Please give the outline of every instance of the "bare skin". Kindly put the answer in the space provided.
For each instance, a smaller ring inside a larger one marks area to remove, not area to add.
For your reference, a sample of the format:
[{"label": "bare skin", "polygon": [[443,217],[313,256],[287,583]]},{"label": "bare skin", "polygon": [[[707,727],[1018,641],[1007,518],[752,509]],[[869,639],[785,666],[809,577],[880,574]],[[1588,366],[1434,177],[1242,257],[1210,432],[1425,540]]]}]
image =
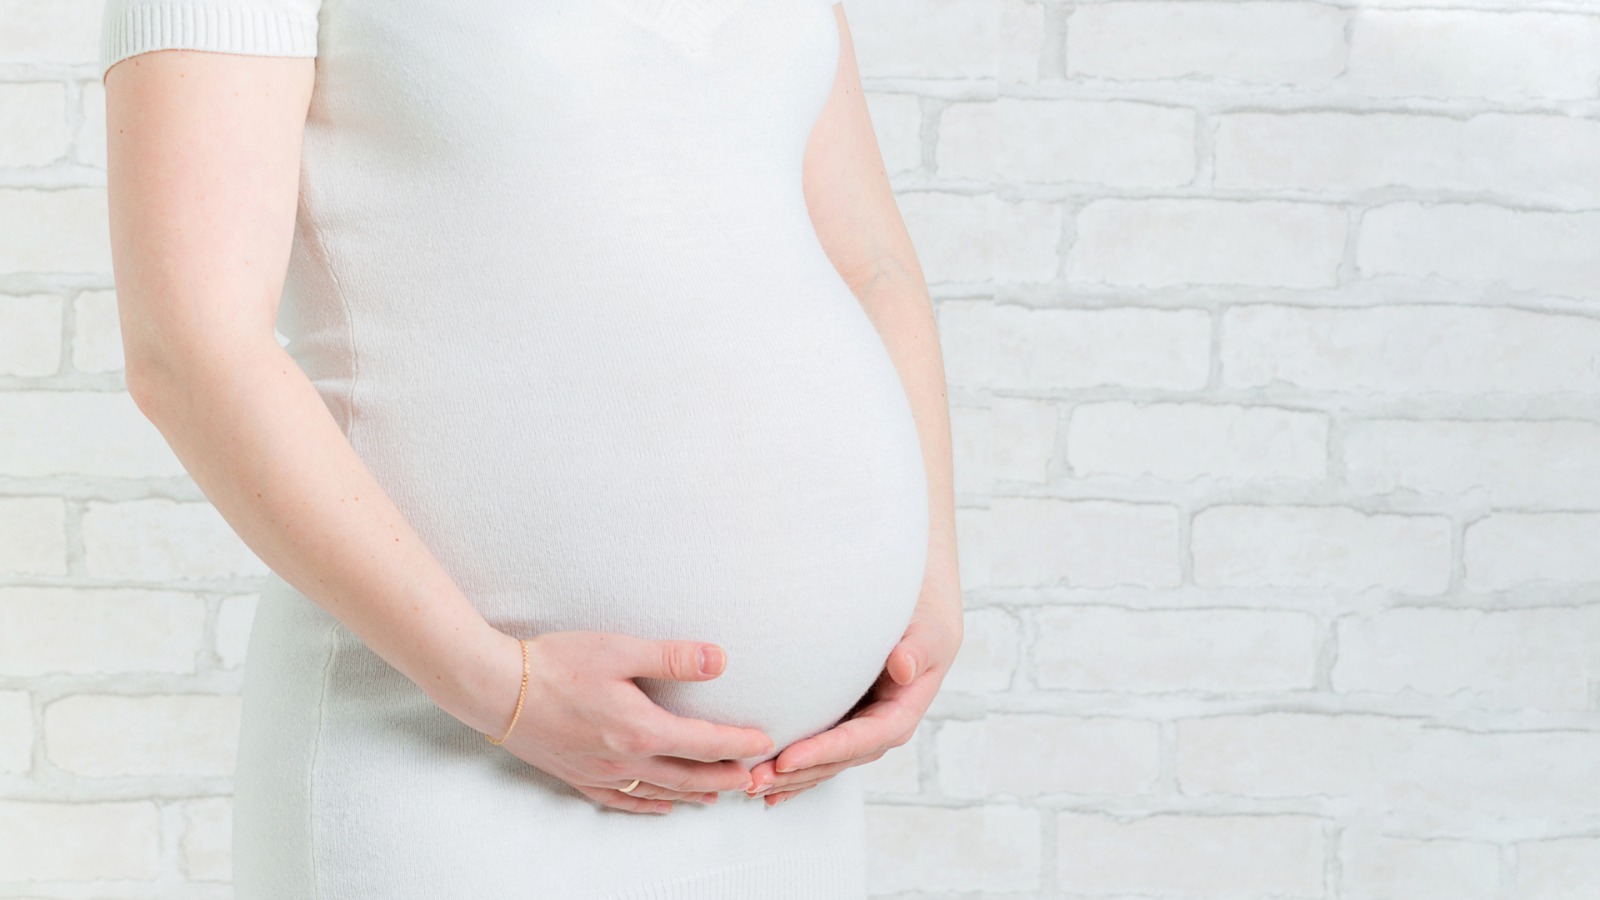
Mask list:
[{"label": "bare skin", "polygon": [[[285,581],[323,607],[452,716],[485,735],[506,735],[523,672],[519,640],[494,628],[476,611],[368,471],[310,381],[272,333],[293,235],[302,135],[314,77],[313,60],[161,49],[124,60],[106,73],[108,188],[113,260],[130,393],[208,498],[248,546]],[[726,669],[720,651],[702,671],[698,652],[716,645],[693,641],[651,641],[600,632],[556,632],[529,638],[530,682],[522,713],[502,749],[570,784],[597,804],[630,812],[667,812],[677,800],[715,802],[715,792],[773,784],[772,804],[907,741],[938,688],[961,640],[947,400],[931,302],[886,178],[865,109],[842,9],[835,9],[844,42],[838,80],[807,150],[804,175],[808,205],[824,247],[879,329],[911,398],[930,478],[930,564],[914,618],[862,708],[836,728],[786,747],[776,759],[747,770],[734,760],[772,753],[772,739],[761,731],[675,716],[653,704],[631,680],[635,676],[705,681]],[[636,777],[642,781],[630,794],[619,791]]]}]

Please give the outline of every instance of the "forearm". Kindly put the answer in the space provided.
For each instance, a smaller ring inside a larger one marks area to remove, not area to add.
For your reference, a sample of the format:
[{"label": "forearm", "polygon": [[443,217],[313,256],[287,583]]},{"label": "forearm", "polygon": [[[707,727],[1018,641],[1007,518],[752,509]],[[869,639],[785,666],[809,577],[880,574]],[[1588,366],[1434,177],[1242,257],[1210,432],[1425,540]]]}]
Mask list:
[{"label": "forearm", "polygon": [[923,600],[960,606],[955,519],[952,441],[946,379],[935,316],[924,279],[908,241],[896,249],[883,251],[868,268],[848,280],[883,339],[907,393],[918,431],[928,483],[929,503],[929,544]]},{"label": "forearm", "polygon": [[286,352],[270,337],[257,343],[229,345],[207,359],[129,367],[129,383],[143,412],[159,429],[199,487],[244,542],[280,577],[328,611],[372,650],[413,681],[445,709],[485,732],[504,726],[514,705],[516,686],[496,683],[505,661],[480,657],[503,645],[490,639],[493,629],[455,585],[354,451],[313,385]]}]

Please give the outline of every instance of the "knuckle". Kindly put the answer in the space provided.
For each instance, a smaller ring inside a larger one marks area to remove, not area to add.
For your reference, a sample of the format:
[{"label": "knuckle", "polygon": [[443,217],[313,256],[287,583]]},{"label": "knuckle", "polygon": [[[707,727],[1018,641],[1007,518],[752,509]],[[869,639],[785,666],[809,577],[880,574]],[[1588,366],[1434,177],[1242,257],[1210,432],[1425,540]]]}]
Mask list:
[{"label": "knuckle", "polygon": [[663,669],[672,680],[684,680],[693,674],[691,666],[687,662],[687,655],[677,644],[664,644],[661,649],[663,656]]},{"label": "knuckle", "polygon": [[609,758],[599,758],[594,762],[594,767],[599,775],[606,780],[612,779],[621,775],[625,766],[620,760]]},{"label": "knuckle", "polygon": [[609,729],[602,733],[601,744],[610,753],[618,755],[632,755],[635,736],[632,728],[623,726]]},{"label": "knuckle", "polygon": [[635,756],[646,755],[650,753],[654,745],[654,741],[651,735],[639,728],[630,728],[623,731],[618,737],[621,752]]}]

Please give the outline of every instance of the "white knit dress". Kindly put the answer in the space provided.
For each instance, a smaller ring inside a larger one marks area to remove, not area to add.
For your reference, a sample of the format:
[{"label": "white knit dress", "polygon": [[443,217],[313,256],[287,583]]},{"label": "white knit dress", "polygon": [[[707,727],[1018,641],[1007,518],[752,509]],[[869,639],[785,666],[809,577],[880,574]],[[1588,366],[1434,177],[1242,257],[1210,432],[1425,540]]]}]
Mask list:
[{"label": "white knit dress", "polygon": [[[297,225],[278,327],[356,450],[472,602],[493,625],[514,636],[579,629],[718,642],[729,652],[726,673],[703,684],[640,680],[650,696],[675,713],[765,729],[781,748],[834,725],[871,685],[910,618],[926,562],[929,494],[908,397],[878,332],[819,244],[802,195],[802,152],[832,85],[841,45],[829,0],[109,0],[102,27],[101,70],[144,51],[177,48],[318,59],[303,148]],[[238,900],[454,900],[458,898],[855,898],[864,896],[863,799],[855,768],[775,808],[730,791],[716,805],[680,804],[666,817],[608,810],[496,746],[440,709],[317,604],[273,575],[262,595],[248,650],[234,800],[234,880]]]}]

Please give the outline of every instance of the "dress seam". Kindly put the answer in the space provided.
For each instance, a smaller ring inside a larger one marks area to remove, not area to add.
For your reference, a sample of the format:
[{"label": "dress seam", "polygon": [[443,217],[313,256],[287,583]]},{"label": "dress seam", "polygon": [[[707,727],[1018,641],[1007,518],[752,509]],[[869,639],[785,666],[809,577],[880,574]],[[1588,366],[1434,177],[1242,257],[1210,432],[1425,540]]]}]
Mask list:
[{"label": "dress seam", "polygon": [[326,702],[337,645],[337,623],[330,623],[326,633],[326,645],[322,684],[318,694],[316,726],[312,739],[312,746],[307,780],[308,818],[308,846],[313,900],[320,900],[323,896],[317,862],[317,808],[315,802],[317,767],[326,708]]},{"label": "dress seam", "polygon": [[[330,247],[323,234],[315,215],[307,215],[309,230],[316,244],[325,270],[331,282],[345,319],[347,340],[351,362],[350,383],[344,431],[347,439],[354,446],[354,430],[357,418],[356,394],[359,381],[359,355],[354,323],[354,315],[337,272]],[[307,207],[311,207],[311,175],[303,169],[303,191]]]},{"label": "dress seam", "polygon": [[[302,166],[302,200],[308,210],[307,221],[311,235],[345,317],[346,330],[351,362],[350,382],[344,434],[354,448],[354,430],[356,422],[356,391],[359,378],[359,359],[355,334],[353,313],[337,273],[331,251],[314,214],[309,211],[314,206],[311,174]],[[312,741],[310,768],[308,775],[309,849],[313,900],[321,900],[323,893],[317,863],[317,808],[315,804],[316,766],[325,719],[326,703],[337,646],[337,631],[339,622],[335,621],[329,623],[326,639],[327,643],[322,682],[318,697],[316,729]]]}]

